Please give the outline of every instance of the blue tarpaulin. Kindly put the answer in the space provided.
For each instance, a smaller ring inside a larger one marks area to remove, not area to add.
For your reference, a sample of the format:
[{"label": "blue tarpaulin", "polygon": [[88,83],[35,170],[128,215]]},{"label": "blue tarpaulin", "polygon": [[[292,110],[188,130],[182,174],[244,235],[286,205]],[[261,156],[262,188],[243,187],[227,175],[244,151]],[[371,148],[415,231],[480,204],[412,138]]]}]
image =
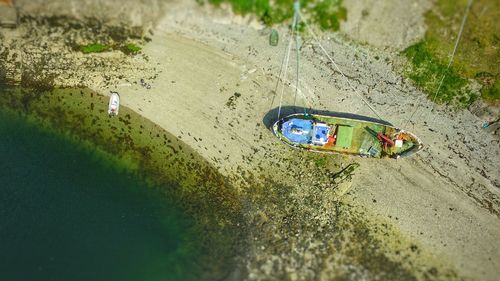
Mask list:
[{"label": "blue tarpaulin", "polygon": [[291,141],[297,143],[303,144],[307,144],[311,142],[313,124],[311,120],[295,119],[291,119],[291,120],[284,122],[282,126],[282,132],[285,137]]},{"label": "blue tarpaulin", "polygon": [[320,123],[315,125],[313,131],[313,136],[312,141],[314,144],[321,145],[327,143],[329,132],[329,127],[325,124]]}]

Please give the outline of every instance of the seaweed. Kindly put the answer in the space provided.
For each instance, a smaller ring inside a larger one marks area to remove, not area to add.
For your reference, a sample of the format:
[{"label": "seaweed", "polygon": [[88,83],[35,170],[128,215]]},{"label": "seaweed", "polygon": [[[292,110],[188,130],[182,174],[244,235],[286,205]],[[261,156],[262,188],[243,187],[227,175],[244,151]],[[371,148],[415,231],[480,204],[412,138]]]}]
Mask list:
[{"label": "seaweed", "polygon": [[86,54],[93,53],[98,53],[106,51],[110,49],[112,47],[110,46],[105,44],[95,43],[94,44],[82,45],[79,47],[80,51],[81,51]]},{"label": "seaweed", "polygon": [[[429,98],[439,103],[450,103],[459,95],[465,97],[464,88],[468,83],[467,79],[460,76],[454,68],[448,68],[447,65],[433,54],[429,42],[423,41],[425,42],[420,42],[408,48],[404,51],[405,56],[409,59],[411,66],[406,70],[405,74],[411,79],[422,89],[428,94]],[[466,99],[464,103],[460,103],[464,106],[468,106],[471,99]]]},{"label": "seaweed", "polygon": [[[479,94],[486,102],[497,102],[500,98],[498,80],[500,74],[498,64],[498,52],[495,48],[500,42],[497,32],[497,24],[496,13],[500,8],[500,2],[491,0],[478,0],[471,6],[457,50],[452,65],[447,69],[448,61],[453,50],[459,28],[465,12],[466,1],[440,0],[436,2],[435,7],[426,14],[427,31],[423,40],[407,48],[403,53],[409,60],[409,64],[404,74],[413,81],[433,99],[443,76],[445,77],[439,92],[435,99],[437,103],[455,104],[459,107],[467,107],[477,99]],[[474,93],[468,89],[472,80],[477,81],[481,87],[480,93]]]},{"label": "seaweed", "polygon": [[142,48],[133,43],[127,43],[122,49],[122,51],[126,54],[135,54],[141,51]]}]

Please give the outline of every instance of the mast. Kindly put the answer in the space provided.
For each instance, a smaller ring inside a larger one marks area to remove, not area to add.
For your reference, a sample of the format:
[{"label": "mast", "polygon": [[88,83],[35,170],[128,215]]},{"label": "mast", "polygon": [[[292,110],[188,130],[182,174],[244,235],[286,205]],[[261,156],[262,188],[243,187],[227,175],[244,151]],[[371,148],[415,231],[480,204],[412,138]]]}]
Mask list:
[{"label": "mast", "polygon": [[[296,104],[296,100],[298,95],[300,83],[300,44],[299,39],[300,41],[298,30],[298,26],[300,19],[300,2],[299,0],[295,0],[293,5],[294,11],[294,17],[292,27],[292,32],[295,33],[296,56],[296,86],[294,100],[294,107]],[[306,108],[304,105],[304,114],[307,114]]]}]

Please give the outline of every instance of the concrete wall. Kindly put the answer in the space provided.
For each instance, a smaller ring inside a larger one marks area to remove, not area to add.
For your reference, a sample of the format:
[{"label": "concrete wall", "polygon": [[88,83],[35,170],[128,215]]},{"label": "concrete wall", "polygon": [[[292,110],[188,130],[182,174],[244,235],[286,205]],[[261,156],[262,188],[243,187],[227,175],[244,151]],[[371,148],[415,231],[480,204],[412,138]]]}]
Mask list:
[{"label": "concrete wall", "polygon": [[166,0],[90,0],[16,0],[15,4],[18,9],[21,16],[67,16],[81,19],[94,18],[107,24],[116,25],[125,24],[131,26],[143,26],[145,27],[154,26],[161,16],[164,8],[170,1]]},{"label": "concrete wall", "polygon": [[0,27],[15,27],[17,24],[17,12],[15,8],[12,4],[11,0],[0,0]]}]

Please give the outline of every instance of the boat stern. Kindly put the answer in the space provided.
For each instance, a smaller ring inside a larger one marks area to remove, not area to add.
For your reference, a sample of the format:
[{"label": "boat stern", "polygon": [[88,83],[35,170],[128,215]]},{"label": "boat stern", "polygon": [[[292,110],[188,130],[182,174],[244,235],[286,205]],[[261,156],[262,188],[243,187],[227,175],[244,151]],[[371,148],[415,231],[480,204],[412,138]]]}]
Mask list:
[{"label": "boat stern", "polygon": [[108,113],[110,116],[114,116],[118,115],[119,110],[120,98],[119,94],[116,92],[111,92],[108,109]]}]

